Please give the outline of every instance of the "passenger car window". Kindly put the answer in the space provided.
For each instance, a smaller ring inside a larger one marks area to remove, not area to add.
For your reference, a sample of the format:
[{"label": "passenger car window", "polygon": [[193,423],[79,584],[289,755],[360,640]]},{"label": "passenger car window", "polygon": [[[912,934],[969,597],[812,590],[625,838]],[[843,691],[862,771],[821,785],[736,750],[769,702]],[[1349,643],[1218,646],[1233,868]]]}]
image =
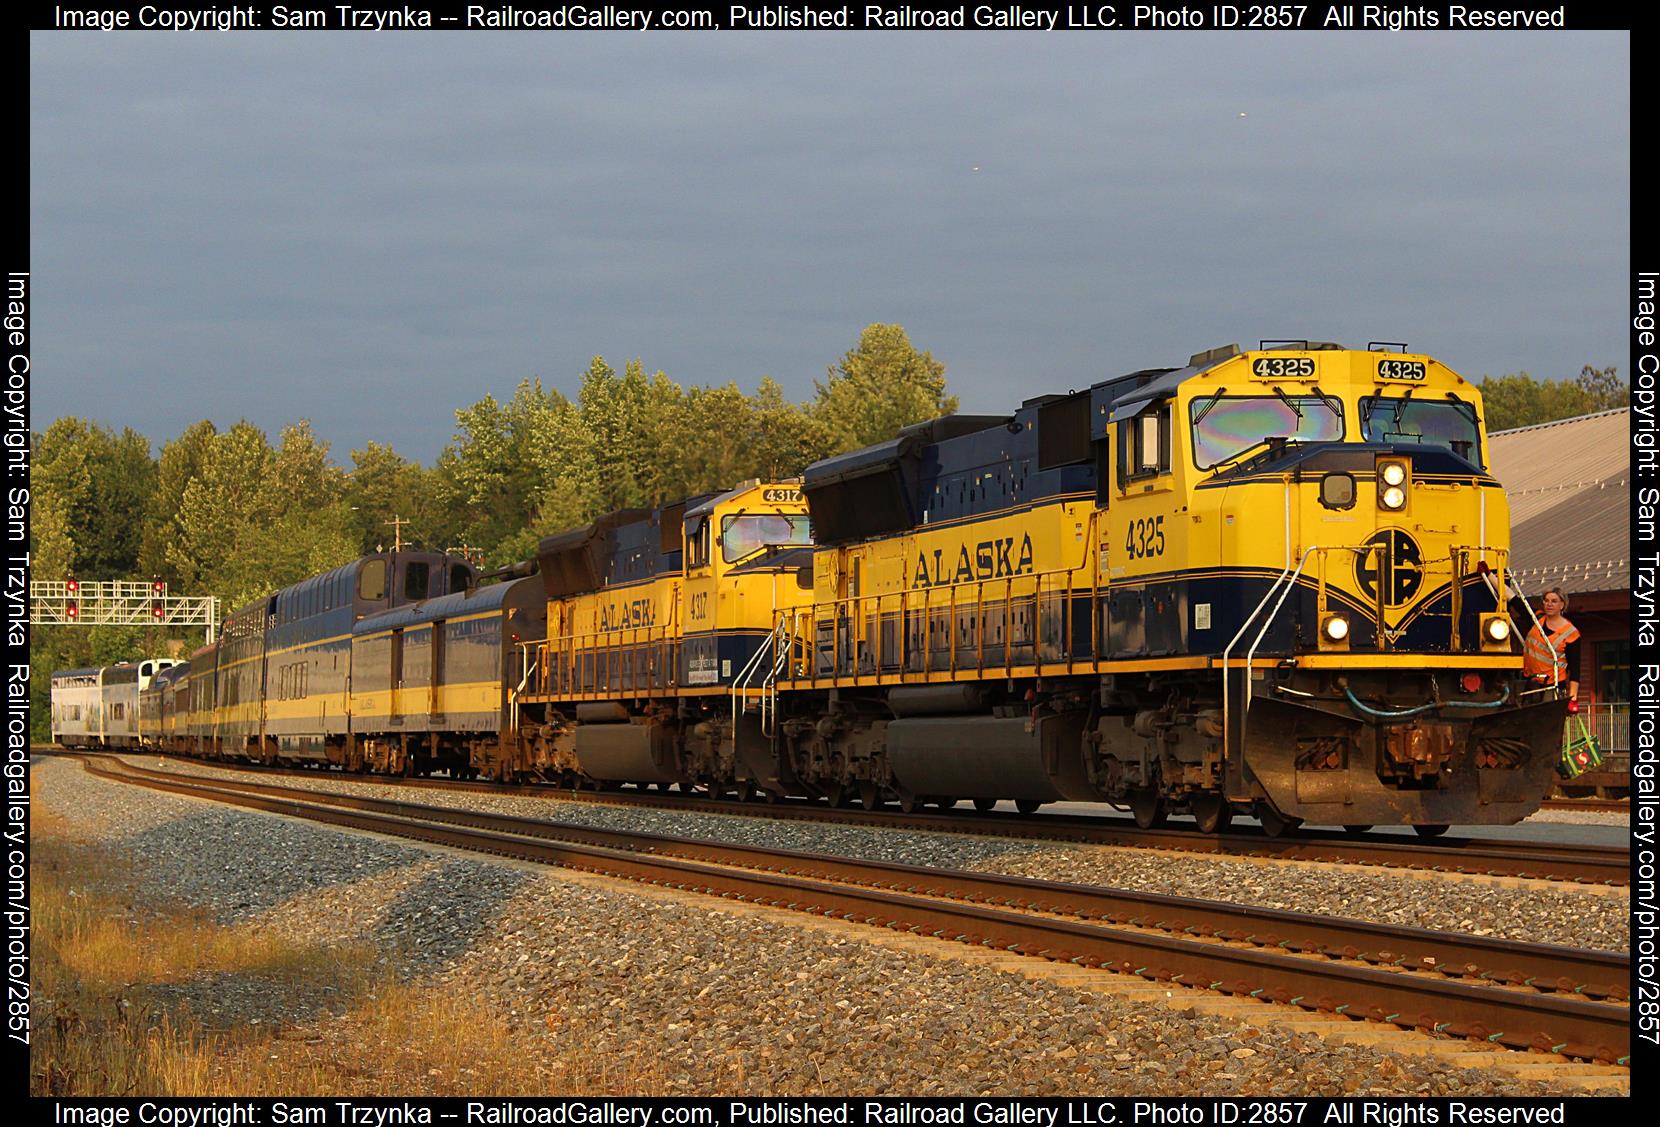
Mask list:
[{"label": "passenger car window", "polygon": [[413,562],[406,565],[404,588],[405,597],[412,600],[420,600],[428,597],[429,575],[429,565],[424,562]]},{"label": "passenger car window", "polygon": [[376,558],[365,563],[359,573],[358,586],[358,598],[370,601],[376,601],[386,598],[386,560]]}]

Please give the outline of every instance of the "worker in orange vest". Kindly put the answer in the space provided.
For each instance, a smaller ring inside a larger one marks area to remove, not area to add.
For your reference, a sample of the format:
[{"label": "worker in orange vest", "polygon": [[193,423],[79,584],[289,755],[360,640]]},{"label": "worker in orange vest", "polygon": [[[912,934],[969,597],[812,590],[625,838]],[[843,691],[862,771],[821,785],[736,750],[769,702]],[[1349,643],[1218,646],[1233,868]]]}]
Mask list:
[{"label": "worker in orange vest", "polygon": [[1557,685],[1567,680],[1570,713],[1578,713],[1578,698],[1579,631],[1563,614],[1569,602],[1560,588],[1552,588],[1543,595],[1541,621],[1531,629],[1525,641],[1523,671],[1526,677],[1540,684]]}]

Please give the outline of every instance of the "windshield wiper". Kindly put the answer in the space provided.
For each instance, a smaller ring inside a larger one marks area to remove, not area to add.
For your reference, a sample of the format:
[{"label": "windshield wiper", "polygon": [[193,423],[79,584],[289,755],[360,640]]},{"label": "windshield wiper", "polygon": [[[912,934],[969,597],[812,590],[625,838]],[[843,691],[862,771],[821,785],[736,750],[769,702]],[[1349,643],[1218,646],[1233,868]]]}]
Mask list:
[{"label": "windshield wiper", "polygon": [[1300,423],[1304,417],[1301,411],[1293,400],[1277,385],[1273,385],[1271,389],[1287,406],[1291,408],[1298,419]]},{"label": "windshield wiper", "polygon": [[1338,418],[1342,418],[1342,405],[1341,401],[1325,392],[1317,385],[1312,385],[1312,391],[1319,396],[1328,409]]},{"label": "windshield wiper", "polygon": [[1218,389],[1216,393],[1202,404],[1195,412],[1192,419],[1192,425],[1197,426],[1211,409],[1215,407],[1226,393],[1227,389],[1223,387]]}]

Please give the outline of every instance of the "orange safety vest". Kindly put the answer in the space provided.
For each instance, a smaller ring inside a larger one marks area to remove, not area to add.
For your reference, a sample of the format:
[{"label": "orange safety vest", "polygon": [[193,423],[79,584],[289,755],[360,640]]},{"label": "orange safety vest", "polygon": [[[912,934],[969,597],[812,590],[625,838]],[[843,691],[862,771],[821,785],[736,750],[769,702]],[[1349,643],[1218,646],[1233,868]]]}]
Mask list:
[{"label": "orange safety vest", "polygon": [[[1572,623],[1565,620],[1563,627],[1551,634],[1547,646],[1542,621],[1531,629],[1525,642],[1523,672],[1529,678],[1556,684],[1572,678],[1566,667],[1565,650],[1567,645],[1579,639],[1580,635]],[[1552,647],[1556,651],[1553,661]]]}]

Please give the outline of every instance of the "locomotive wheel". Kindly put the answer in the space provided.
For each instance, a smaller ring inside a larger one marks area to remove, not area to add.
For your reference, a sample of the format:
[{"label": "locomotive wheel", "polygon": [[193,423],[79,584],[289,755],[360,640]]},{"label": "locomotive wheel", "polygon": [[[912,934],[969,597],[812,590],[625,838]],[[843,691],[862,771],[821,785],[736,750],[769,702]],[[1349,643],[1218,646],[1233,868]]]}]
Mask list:
[{"label": "locomotive wheel", "polygon": [[829,806],[834,809],[845,805],[848,793],[846,786],[840,781],[827,781],[820,784],[821,789]]},{"label": "locomotive wheel", "polygon": [[941,797],[935,800],[936,804],[940,810],[944,811],[953,809],[957,804],[959,800],[955,798]]},{"label": "locomotive wheel", "polygon": [[1029,815],[1038,811],[1044,803],[1040,800],[1032,799],[1016,799],[1015,804],[1018,812],[1024,815]]},{"label": "locomotive wheel", "polygon": [[860,805],[867,811],[875,810],[881,803],[881,793],[876,783],[870,780],[861,780],[858,785]]},{"label": "locomotive wheel", "polygon": [[1256,809],[1256,815],[1267,837],[1278,838],[1301,825],[1301,819],[1284,815],[1266,802],[1259,802]]},{"label": "locomotive wheel", "polygon": [[1416,824],[1412,827],[1418,836],[1428,838],[1438,837],[1446,833],[1450,827],[1448,824]]},{"label": "locomotive wheel", "polygon": [[1343,827],[1344,832],[1351,835],[1358,835],[1363,834],[1374,828],[1369,824],[1345,824]]},{"label": "locomotive wheel", "polygon": [[1136,825],[1142,829],[1153,829],[1163,824],[1166,818],[1167,812],[1162,795],[1154,788],[1141,788],[1130,792],[1130,807]]},{"label": "locomotive wheel", "polygon": [[919,805],[919,799],[915,795],[908,791],[902,791],[899,796],[899,804],[902,812],[906,814],[911,814],[915,812]]},{"label": "locomotive wheel", "polygon": [[1204,793],[1190,797],[1189,804],[1199,830],[1207,834],[1214,834],[1225,830],[1232,821],[1233,807],[1220,794]]},{"label": "locomotive wheel", "polygon": [[998,800],[994,798],[984,798],[978,797],[972,800],[973,804],[975,810],[982,813],[991,811],[996,807]]},{"label": "locomotive wheel", "polygon": [[711,780],[703,784],[704,789],[708,797],[714,799],[724,799],[727,795],[729,789],[727,785],[717,781]]},{"label": "locomotive wheel", "polygon": [[735,796],[739,802],[752,802],[756,796],[757,788],[754,780],[744,780],[736,785]]}]

